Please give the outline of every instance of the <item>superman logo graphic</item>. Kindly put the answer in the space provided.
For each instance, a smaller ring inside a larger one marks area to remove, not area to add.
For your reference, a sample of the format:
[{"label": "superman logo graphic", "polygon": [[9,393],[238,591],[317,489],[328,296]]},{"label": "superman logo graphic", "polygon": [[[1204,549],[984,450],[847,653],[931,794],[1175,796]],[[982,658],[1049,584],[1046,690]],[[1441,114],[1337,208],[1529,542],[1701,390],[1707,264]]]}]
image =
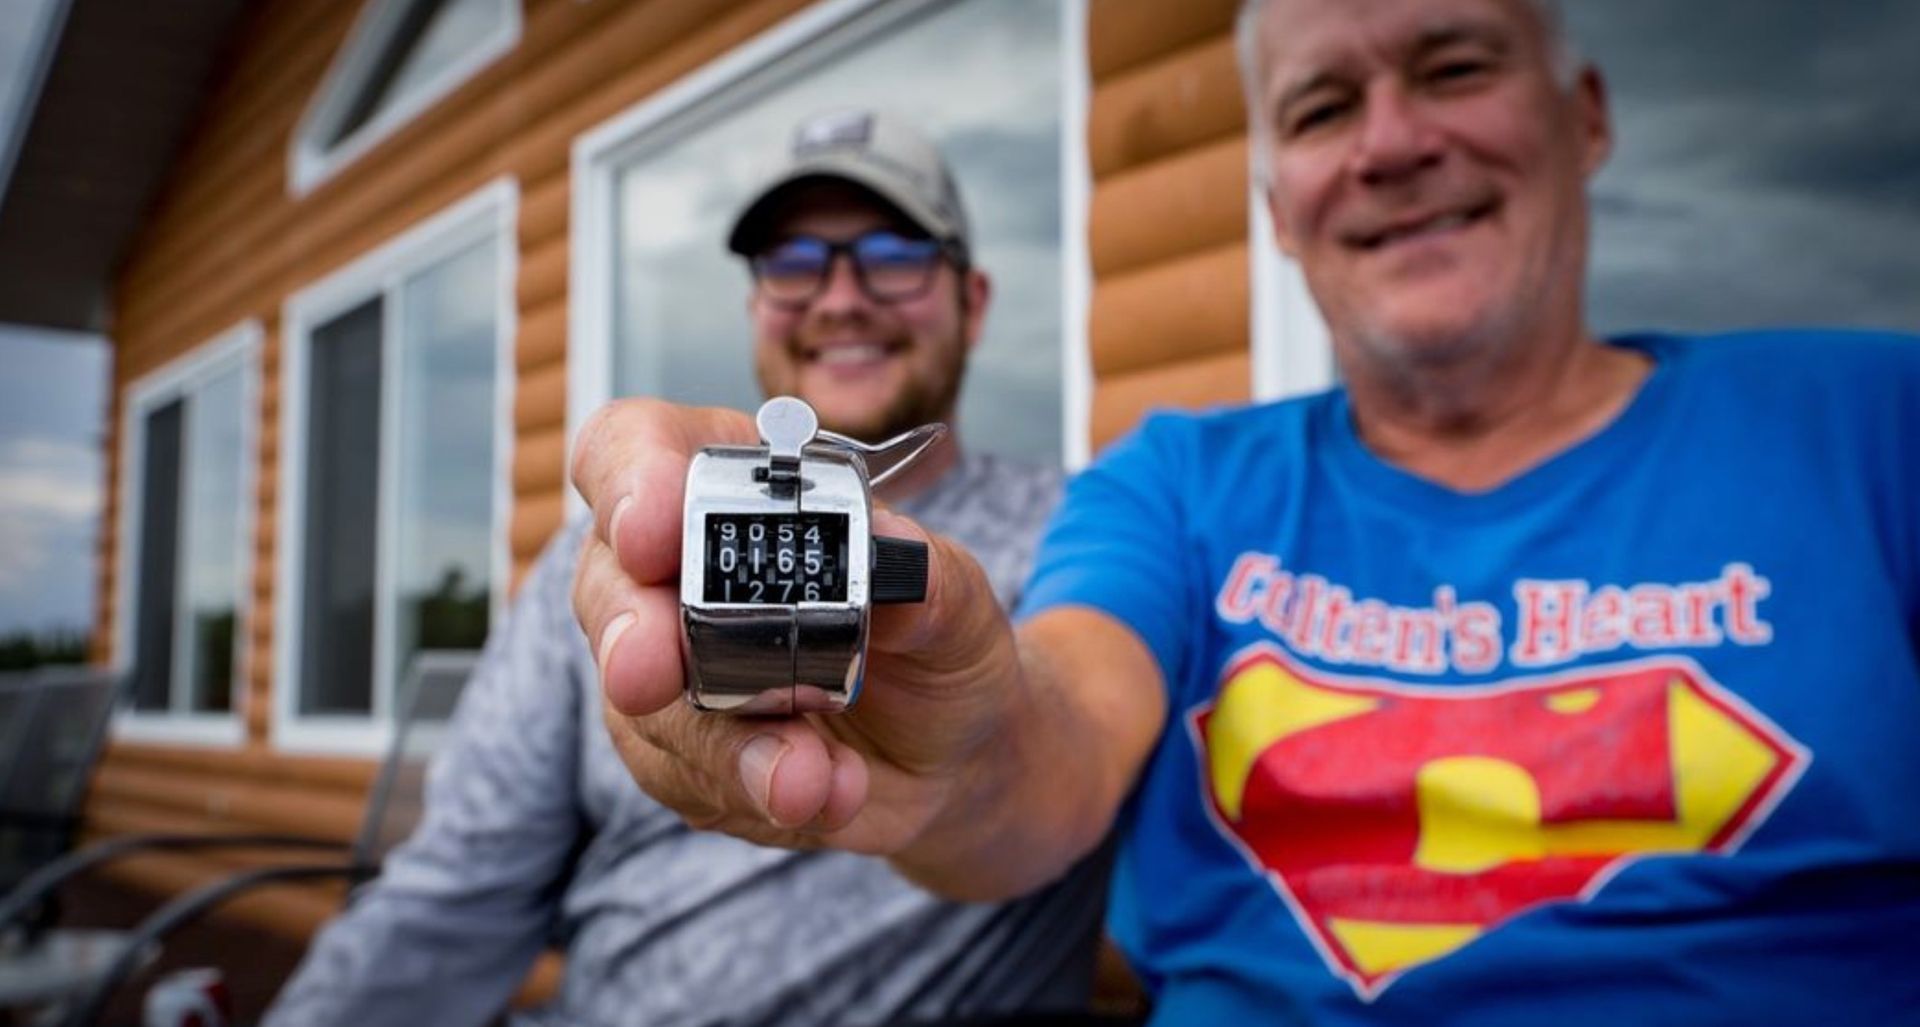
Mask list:
[{"label": "superman logo graphic", "polygon": [[1630,859],[1651,853],[1729,853],[1766,818],[1811,760],[1804,748],[1684,659],[1657,659],[1481,687],[1441,690],[1326,678],[1295,666],[1274,646],[1261,643],[1230,665],[1214,701],[1191,714],[1209,801],[1219,824],[1272,883],[1334,971],[1369,1000],[1404,972],[1448,955],[1510,918],[1541,903],[1587,900]]}]

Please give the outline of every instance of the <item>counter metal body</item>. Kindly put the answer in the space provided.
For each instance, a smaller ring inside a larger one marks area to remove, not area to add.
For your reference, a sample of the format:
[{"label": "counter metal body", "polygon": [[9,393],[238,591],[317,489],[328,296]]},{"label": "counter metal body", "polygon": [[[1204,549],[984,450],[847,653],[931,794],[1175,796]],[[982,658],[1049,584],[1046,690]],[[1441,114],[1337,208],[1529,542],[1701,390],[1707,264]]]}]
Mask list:
[{"label": "counter metal body", "polygon": [[[710,447],[695,456],[689,470],[684,525],[681,597],[687,698],[698,708],[718,712],[772,714],[839,711],[853,704],[861,685],[869,624],[872,553],[871,510],[865,465],[858,456],[828,444],[810,444],[802,448],[795,483],[769,480],[769,453],[764,447]],[[795,519],[814,514],[845,515],[845,598],[785,603],[711,601],[709,585],[714,518],[741,519],[742,514]]]}]

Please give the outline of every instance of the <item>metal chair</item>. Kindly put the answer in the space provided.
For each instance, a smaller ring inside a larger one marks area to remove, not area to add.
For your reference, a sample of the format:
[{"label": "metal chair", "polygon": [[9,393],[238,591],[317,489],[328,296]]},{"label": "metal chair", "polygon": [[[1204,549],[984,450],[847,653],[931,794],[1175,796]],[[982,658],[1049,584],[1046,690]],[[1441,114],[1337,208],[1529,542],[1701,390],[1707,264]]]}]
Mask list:
[{"label": "metal chair", "polygon": [[125,677],[100,667],[62,666],[0,676],[0,890],[12,891],[34,872],[72,850],[79,826],[81,810],[114,706],[124,687]]},{"label": "metal chair", "polygon": [[300,836],[271,834],[189,835],[139,835],[113,839],[62,858],[36,872],[0,904],[0,929],[14,934],[16,958],[26,958],[58,939],[24,937],[16,921],[19,915],[77,875],[112,860],[142,852],[217,849],[274,849],[324,852],[328,859],[272,865],[244,871],[172,898],[134,928],[112,938],[111,952],[92,954],[96,962],[60,1001],[65,1014],[55,1022],[72,1027],[96,1023],[114,992],[154,959],[164,938],[232,898],[264,885],[307,880],[343,879],[358,885],[376,875],[386,854],[410,833],[420,814],[425,768],[430,752],[478,657],[474,652],[422,652],[410,664],[396,706],[402,713],[365,808],[360,829],[351,845]]}]

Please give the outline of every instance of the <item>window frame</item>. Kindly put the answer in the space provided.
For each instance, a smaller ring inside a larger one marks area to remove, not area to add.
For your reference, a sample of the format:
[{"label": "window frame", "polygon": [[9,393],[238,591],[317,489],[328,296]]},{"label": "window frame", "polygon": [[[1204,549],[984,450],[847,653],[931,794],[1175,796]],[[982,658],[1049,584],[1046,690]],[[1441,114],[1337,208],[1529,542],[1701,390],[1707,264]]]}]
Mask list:
[{"label": "window frame", "polygon": [[[136,580],[141,565],[142,503],[147,484],[144,459],[147,417],[174,400],[185,400],[179,473],[185,483],[193,481],[191,434],[199,416],[192,397],[213,378],[237,370],[240,375],[240,433],[238,486],[242,501],[236,520],[241,542],[236,568],[235,643],[232,696],[229,710],[222,712],[182,709],[189,684],[177,674],[185,654],[177,650],[169,674],[169,710],[136,710],[129,701],[113,717],[114,736],[127,741],[233,749],[244,744],[253,652],[251,631],[257,500],[261,350],[265,334],[258,320],[248,319],[202,343],[181,356],[132,381],[126,388],[120,414],[118,547],[112,665],[118,674],[132,673],[135,654],[134,634],[139,602]],[[185,517],[174,540],[179,556],[175,594],[185,590],[189,560]],[[176,598],[174,631],[177,645],[178,620],[188,608]],[[190,493],[181,489],[183,506]]]},{"label": "window frame", "polygon": [[[400,512],[396,487],[400,349],[395,343],[403,312],[398,293],[408,280],[476,244],[491,241],[495,248],[494,451],[491,489],[490,630],[498,627],[506,607],[512,565],[509,553],[515,374],[518,185],[512,178],[500,178],[484,186],[287,298],[282,315],[284,353],[280,385],[279,534],[277,549],[272,744],[278,751],[361,756],[378,755],[388,744],[395,724],[392,619],[378,612],[396,588],[394,538]],[[367,714],[303,713],[300,708],[306,528],[308,400],[313,333],[320,327],[376,296],[382,300],[380,461],[376,508],[374,675],[370,710]]]},{"label": "window frame", "polygon": [[[613,398],[617,241],[618,179],[626,164],[668,138],[727,114],[737,91],[766,78],[774,78],[821,46],[848,47],[879,36],[914,16],[960,0],[824,0],[776,24],[658,92],[575,136],[571,152],[569,344],[566,434],[569,447],[590,415]],[[1089,417],[1093,387],[1088,327],[1091,279],[1086,226],[1091,185],[1084,145],[1089,89],[1085,52],[1086,0],[1062,0],[1061,194],[1062,200],[1062,458],[1067,471],[1079,469],[1090,457]],[[566,505],[571,516],[584,512],[584,502],[570,489]]]},{"label": "window frame", "polygon": [[297,199],[306,196],[517,47],[523,32],[524,16],[521,0],[498,0],[507,15],[503,25],[398,102],[331,145],[325,139],[335,133],[407,20],[408,13],[420,4],[435,0],[367,0],[300,120],[289,142],[287,182],[290,194]]},{"label": "window frame", "polygon": [[1249,158],[1248,228],[1250,241],[1251,365],[1250,395],[1256,403],[1320,392],[1338,383],[1328,328],[1308,289],[1300,266],[1278,248],[1266,199],[1250,149]]}]

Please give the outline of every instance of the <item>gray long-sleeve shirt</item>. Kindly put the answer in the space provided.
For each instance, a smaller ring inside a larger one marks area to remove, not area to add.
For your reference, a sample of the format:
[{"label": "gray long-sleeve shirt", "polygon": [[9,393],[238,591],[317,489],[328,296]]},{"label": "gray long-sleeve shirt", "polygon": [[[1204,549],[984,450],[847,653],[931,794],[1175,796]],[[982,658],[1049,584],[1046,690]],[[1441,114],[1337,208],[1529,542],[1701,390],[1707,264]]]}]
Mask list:
[{"label": "gray long-sleeve shirt", "polygon": [[[425,819],[351,908],[322,931],[266,1020],[273,1027],[480,1024],[500,1013],[535,956],[550,942],[566,948],[566,971],[557,997],[547,1006],[513,1016],[516,1024],[863,1024],[1028,1009],[1085,1006],[1105,891],[1105,858],[1095,857],[1043,892],[1004,905],[956,904],[936,899],[902,880],[882,861],[844,853],[781,851],[689,829],[637,789],[602,727],[596,668],[569,602],[574,561],[588,526],[576,523],[551,543],[504,623],[494,631],[428,776]],[[1010,606],[1025,576],[1039,529],[1059,494],[1057,473],[970,454],[933,486],[896,507],[969,548],[984,566],[1002,602]]]}]

